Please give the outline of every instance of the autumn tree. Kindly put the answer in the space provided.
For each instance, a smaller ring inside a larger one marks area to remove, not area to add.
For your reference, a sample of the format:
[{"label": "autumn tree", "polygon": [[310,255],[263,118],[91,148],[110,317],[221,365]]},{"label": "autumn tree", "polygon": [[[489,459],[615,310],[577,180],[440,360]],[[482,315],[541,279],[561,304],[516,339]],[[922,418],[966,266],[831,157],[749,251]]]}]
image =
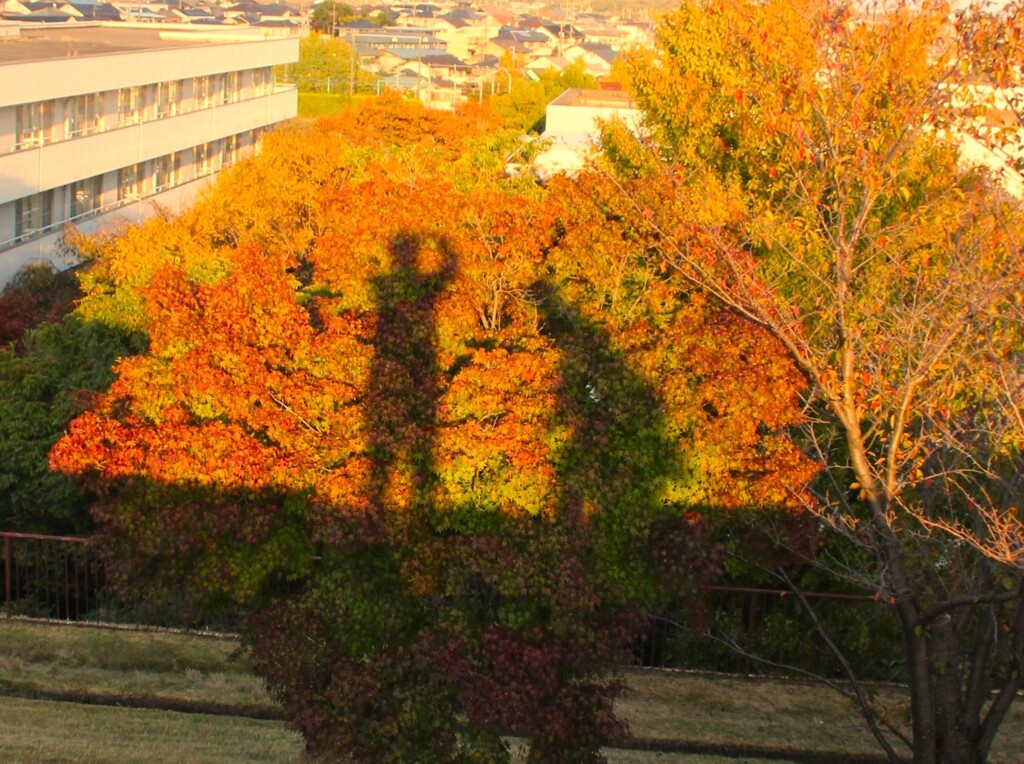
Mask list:
[{"label": "autumn tree", "polygon": [[671,283],[645,229],[630,221],[627,205],[603,178],[561,182],[546,190],[501,172],[505,148],[486,112],[441,116],[389,97],[342,116],[269,136],[262,156],[241,165],[191,211],[174,221],[156,221],[100,247],[79,314],[91,321],[130,321],[149,336],[148,353],[119,361],[113,386],[51,452],[55,468],[79,476],[102,495],[94,508],[113,575],[123,584],[177,587],[242,603],[253,612],[246,633],[254,665],[316,757],[368,761],[506,761],[505,734],[528,738],[531,762],[598,762],[600,744],[625,729],[613,712],[615,676],[651,611],[685,595],[715,572],[719,559],[706,542],[704,508],[762,505],[797,513],[816,467],[786,436],[798,420],[802,377],[770,334]]},{"label": "autumn tree", "polygon": [[[596,79],[585,71],[581,62],[576,62],[561,71],[550,70],[543,72],[535,81],[520,76],[510,77],[511,89],[489,99],[494,111],[505,119],[506,124],[523,132],[543,132],[547,105],[568,88],[596,88]],[[499,77],[498,84],[503,82]]]},{"label": "autumn tree", "polygon": [[[852,687],[878,740],[893,761],[902,759],[904,742],[917,762],[983,761],[1024,678],[1024,592],[1020,508],[1022,322],[1020,278],[1024,270],[1024,221],[1019,203],[992,173],[960,157],[961,145],[982,133],[994,86],[1020,73],[1010,30],[1019,29],[1019,13],[1011,6],[994,18],[973,7],[955,15],[940,2],[850,4],[825,0],[688,2],[660,23],[655,51],[634,53],[629,64],[632,93],[645,114],[643,143],[614,128],[605,139],[636,214],[656,233],[665,268],[721,306],[758,325],[784,345],[808,382],[803,444],[827,469],[817,487],[819,516],[848,541],[851,554],[826,566],[830,572],[869,590],[894,609],[902,626],[911,701],[911,728],[905,731],[889,712],[876,710],[856,681]],[[1020,132],[987,130],[988,145],[1004,149]]]},{"label": "autumn tree", "polygon": [[71,274],[58,272],[50,263],[23,266],[0,291],[0,346],[20,340],[25,331],[43,322],[58,322],[74,308],[73,302],[79,295],[77,284]]},{"label": "autumn tree", "polygon": [[327,93],[372,92],[375,87],[375,78],[362,69],[358,51],[348,42],[341,38],[332,36],[328,33],[314,32],[300,41],[299,59],[296,63],[288,65],[284,75],[295,84],[300,92]]},{"label": "autumn tree", "polygon": [[352,7],[343,3],[328,0],[316,6],[310,17],[310,24],[315,31],[321,34],[334,35],[337,25],[356,18]]}]

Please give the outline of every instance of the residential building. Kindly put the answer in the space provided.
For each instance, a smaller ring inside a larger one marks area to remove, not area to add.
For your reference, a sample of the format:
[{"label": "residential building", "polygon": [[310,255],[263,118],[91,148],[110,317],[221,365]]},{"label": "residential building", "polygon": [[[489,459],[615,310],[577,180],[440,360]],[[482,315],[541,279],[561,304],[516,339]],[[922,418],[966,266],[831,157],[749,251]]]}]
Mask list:
[{"label": "residential building", "polygon": [[583,169],[600,147],[601,123],[614,119],[621,120],[631,132],[642,134],[642,114],[625,91],[607,88],[598,90],[584,89],[568,89],[547,105],[544,137],[548,144],[534,159],[531,172],[543,182],[560,173],[572,175]]},{"label": "residential building", "polygon": [[296,116],[297,96],[294,86],[275,84],[273,66],[298,60],[298,38],[266,30],[142,24],[79,23],[70,25],[0,25],[0,285],[5,284],[23,263],[40,258],[61,265],[59,240],[66,221],[89,233],[138,222],[161,208],[176,212],[187,206],[213,173],[257,148],[264,129]]}]

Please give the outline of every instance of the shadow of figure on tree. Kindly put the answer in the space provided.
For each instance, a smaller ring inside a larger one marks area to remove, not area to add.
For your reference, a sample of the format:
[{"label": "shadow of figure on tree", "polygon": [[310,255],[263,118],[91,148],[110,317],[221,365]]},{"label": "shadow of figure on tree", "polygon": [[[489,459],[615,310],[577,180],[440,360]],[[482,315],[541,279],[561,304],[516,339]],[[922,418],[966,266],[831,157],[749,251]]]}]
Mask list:
[{"label": "shadow of figure on tree", "polygon": [[[555,286],[537,283],[528,296],[537,321],[465,342],[471,356],[474,342],[533,358],[538,377],[503,389],[511,418],[519,395],[548,402],[532,430],[553,486],[536,509],[486,502],[477,494],[456,502],[439,465],[441,435],[459,427],[446,408],[450,385],[472,360],[440,361],[438,315],[456,280],[457,251],[445,237],[401,234],[389,241],[390,263],[372,282],[373,305],[358,317],[367,368],[365,380],[340,422],[358,421],[363,439],[302,427],[303,438],[326,440],[323,449],[356,449],[316,468],[359,467],[363,479],[351,483],[365,513],[344,511],[316,492],[177,483],[155,484],[142,476],[125,482],[125,501],[109,507],[107,534],[133,553],[124,565],[125,576],[148,575],[231,596],[253,610],[244,632],[252,663],[315,759],[377,762],[508,762],[507,734],[528,739],[528,761],[554,764],[601,761],[600,745],[626,732],[613,713],[615,679],[650,611],[659,607],[705,566],[699,522],[660,500],[678,462],[657,395],[613,342],[607,330],[566,303]],[[491,480],[509,480],[516,464],[505,460]],[[191,428],[224,426],[182,419]],[[489,412],[476,423],[485,428],[495,423]],[[301,322],[307,313],[298,306],[289,315]],[[209,320],[198,308],[195,321]]]},{"label": "shadow of figure on tree", "polygon": [[393,239],[389,248],[392,264],[389,272],[375,279],[376,323],[373,340],[374,354],[366,396],[365,413],[371,468],[368,490],[370,504],[379,517],[396,500],[428,512],[434,505],[435,473],[433,466],[433,440],[437,425],[438,385],[439,371],[435,348],[437,300],[455,273],[456,257],[446,240],[433,242],[443,260],[434,273],[423,273],[416,260],[425,242],[416,234],[400,234]]},{"label": "shadow of figure on tree", "polygon": [[377,319],[365,417],[371,463],[367,488],[380,526],[372,536],[335,534],[334,539],[350,539],[324,549],[319,569],[301,596],[282,599],[260,615],[253,653],[256,666],[307,740],[308,753],[325,758],[383,761],[507,762],[506,734],[527,738],[530,762],[598,762],[601,745],[627,732],[613,712],[617,669],[627,663],[648,613],[679,593],[682,582],[702,572],[705,558],[698,521],[661,502],[658,492],[675,471],[675,449],[666,432],[657,395],[614,346],[606,330],[567,305],[553,285],[536,284],[531,297],[538,311],[537,336],[554,362],[555,409],[548,414],[556,488],[551,506],[535,514],[447,504],[435,468],[438,422],[439,401],[455,370],[437,368],[435,310],[441,292],[453,277],[456,259],[444,243],[434,244],[443,254],[443,265],[430,275],[417,270],[419,239],[401,236],[392,243],[393,269],[376,281]]}]

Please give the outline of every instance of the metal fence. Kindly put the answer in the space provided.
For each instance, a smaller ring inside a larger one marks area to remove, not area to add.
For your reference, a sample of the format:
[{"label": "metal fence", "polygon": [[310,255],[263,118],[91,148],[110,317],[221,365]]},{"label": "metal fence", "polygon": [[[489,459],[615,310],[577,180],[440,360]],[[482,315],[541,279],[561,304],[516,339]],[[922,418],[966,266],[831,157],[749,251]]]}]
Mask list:
[{"label": "metal fence", "polygon": [[[900,632],[891,610],[867,595],[807,592],[801,594],[806,604],[785,590],[714,586],[651,618],[649,631],[635,648],[635,661],[649,668],[704,670],[735,673],[793,675],[803,672],[840,678],[840,667],[820,636],[805,609],[813,607],[816,618],[865,680],[901,681]],[[108,585],[100,557],[86,538],[1,532],[4,578],[4,611],[7,616],[113,627],[223,633],[238,632],[243,614],[227,609],[212,611],[201,608],[183,592],[147,599],[126,599],[115,594]]]},{"label": "metal fence", "polygon": [[801,592],[802,601],[789,590],[722,586],[712,586],[704,593],[653,617],[647,634],[636,652],[638,662],[650,668],[705,670],[718,672],[796,676],[802,674],[844,679],[841,666],[819,633],[818,626],[824,629],[864,680],[903,681],[901,630],[892,610],[869,595],[847,593]]},{"label": "metal fence", "polygon": [[19,618],[127,628],[177,630],[200,632],[235,632],[240,624],[241,614],[227,609],[212,612],[199,606],[183,592],[158,597],[129,599],[115,594],[108,585],[102,561],[87,538],[4,532],[0,532],[2,540],[4,583],[4,612],[7,619]]}]

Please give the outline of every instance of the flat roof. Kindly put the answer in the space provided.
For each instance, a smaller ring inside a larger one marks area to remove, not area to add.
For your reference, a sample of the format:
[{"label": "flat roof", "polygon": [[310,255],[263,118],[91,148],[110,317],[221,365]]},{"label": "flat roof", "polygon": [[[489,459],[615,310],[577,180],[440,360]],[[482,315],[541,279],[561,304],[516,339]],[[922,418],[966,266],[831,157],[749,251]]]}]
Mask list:
[{"label": "flat roof", "polygon": [[592,89],[581,89],[573,88],[567,90],[552,101],[550,105],[559,106],[571,106],[617,108],[634,108],[632,100],[628,93],[624,91]]},{"label": "flat roof", "polygon": [[141,27],[128,24],[89,24],[79,23],[28,25],[15,23],[3,26],[7,31],[11,26],[20,27],[20,35],[0,34],[0,64],[32,62],[159,49],[167,49],[262,40],[263,36],[250,30],[211,29],[168,29],[161,25],[148,24]]}]

